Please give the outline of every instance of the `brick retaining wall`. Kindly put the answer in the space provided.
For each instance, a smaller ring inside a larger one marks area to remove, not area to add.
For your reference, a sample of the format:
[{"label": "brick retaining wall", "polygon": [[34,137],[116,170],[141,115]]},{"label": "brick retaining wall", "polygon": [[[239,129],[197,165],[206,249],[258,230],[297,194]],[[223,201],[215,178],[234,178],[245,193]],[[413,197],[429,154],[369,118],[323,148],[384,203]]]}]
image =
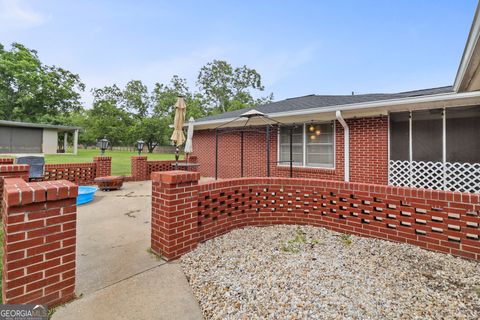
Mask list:
[{"label": "brick retaining wall", "polygon": [[199,174],[181,171],[152,173],[152,250],[171,260],[193,249],[199,243],[240,227],[281,224],[305,224],[324,227],[341,232],[416,245],[426,249],[447,253],[472,259],[480,260],[480,195],[476,194],[395,187],[361,183],[351,183],[322,180],[276,178],[252,178],[234,179],[198,184]]}]

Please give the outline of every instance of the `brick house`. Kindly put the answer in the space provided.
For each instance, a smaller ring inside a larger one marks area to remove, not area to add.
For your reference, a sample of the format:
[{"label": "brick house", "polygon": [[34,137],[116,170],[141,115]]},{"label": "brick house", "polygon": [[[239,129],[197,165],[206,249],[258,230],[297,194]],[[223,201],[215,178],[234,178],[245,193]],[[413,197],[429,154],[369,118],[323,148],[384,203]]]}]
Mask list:
[{"label": "brick house", "polygon": [[[206,117],[196,121],[192,147],[200,165],[201,176],[215,177],[215,170],[219,178],[251,177],[255,176],[290,177],[290,159],[292,159],[292,176],[391,185],[473,192],[480,192],[480,90],[480,77],[477,71],[480,60],[480,46],[478,41],[480,26],[477,9],[474,20],[453,86],[387,94],[333,95],[312,95],[288,99],[259,106],[254,110],[266,116],[249,118],[246,109]],[[216,144],[218,144],[218,158],[216,162]]]}]

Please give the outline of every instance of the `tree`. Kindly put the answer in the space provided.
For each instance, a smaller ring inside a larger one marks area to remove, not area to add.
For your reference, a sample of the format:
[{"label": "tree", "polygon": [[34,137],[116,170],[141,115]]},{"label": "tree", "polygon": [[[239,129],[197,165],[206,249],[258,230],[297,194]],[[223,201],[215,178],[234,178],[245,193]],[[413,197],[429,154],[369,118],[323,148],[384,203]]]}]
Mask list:
[{"label": "tree", "polygon": [[123,92],[123,98],[125,106],[125,109],[134,114],[136,117],[141,119],[146,117],[149,114],[151,105],[151,98],[149,94],[147,86],[143,84],[140,80],[133,80],[128,82]]},{"label": "tree", "polygon": [[137,122],[133,128],[133,132],[132,134],[137,140],[142,139],[147,146],[149,154],[150,152],[151,154],[157,145],[166,144],[168,143],[169,124],[167,119],[155,116],[144,118]]},{"label": "tree", "polygon": [[153,109],[153,113],[158,116],[168,118],[172,123],[174,118],[175,110],[175,104],[179,96],[183,96],[187,106],[186,115],[186,119],[188,119],[192,116],[196,119],[205,116],[207,113],[204,107],[204,103],[203,96],[199,93],[191,93],[187,85],[186,79],[181,78],[175,74],[168,85],[164,84],[156,83],[152,95],[152,99],[154,104]]},{"label": "tree", "polygon": [[[213,60],[213,62],[208,63],[201,68],[197,79],[197,83],[205,99],[205,101],[210,107],[215,109],[214,112],[223,112],[235,110],[247,107],[251,107],[255,106],[257,101],[252,96],[252,90],[264,91],[264,87],[262,84],[260,75],[255,69],[251,69],[245,66],[234,68],[226,61],[218,60]],[[264,99],[274,98],[271,95]]]},{"label": "tree", "polygon": [[134,124],[131,114],[122,107],[123,99],[123,92],[115,85],[97,89],[93,89],[92,92],[94,99],[92,110],[88,110],[88,134],[97,139],[105,137],[109,140],[111,146],[128,144],[133,143],[129,128]]},{"label": "tree", "polygon": [[10,51],[4,49],[4,45],[0,44],[0,118],[10,120],[38,122],[41,117],[47,116],[53,116],[74,111],[78,111],[82,108],[79,92],[84,91],[85,86],[80,80],[79,76],[59,67],[44,65],[39,59],[36,51],[29,49],[18,43],[13,43]]}]

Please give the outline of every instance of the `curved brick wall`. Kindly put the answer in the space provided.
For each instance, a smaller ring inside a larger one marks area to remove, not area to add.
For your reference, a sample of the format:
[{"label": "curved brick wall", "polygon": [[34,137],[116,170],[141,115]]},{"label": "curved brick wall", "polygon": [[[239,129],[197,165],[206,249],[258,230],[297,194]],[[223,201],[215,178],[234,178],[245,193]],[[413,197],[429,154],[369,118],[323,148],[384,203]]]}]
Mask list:
[{"label": "curved brick wall", "polygon": [[168,259],[174,259],[191,250],[199,243],[240,227],[279,224],[305,224],[324,227],[341,232],[412,244],[428,249],[452,254],[473,259],[480,259],[480,200],[478,194],[473,194],[393,187],[369,184],[318,180],[274,178],[252,178],[234,179],[198,184],[199,174],[178,171],[152,173],[152,249]]}]

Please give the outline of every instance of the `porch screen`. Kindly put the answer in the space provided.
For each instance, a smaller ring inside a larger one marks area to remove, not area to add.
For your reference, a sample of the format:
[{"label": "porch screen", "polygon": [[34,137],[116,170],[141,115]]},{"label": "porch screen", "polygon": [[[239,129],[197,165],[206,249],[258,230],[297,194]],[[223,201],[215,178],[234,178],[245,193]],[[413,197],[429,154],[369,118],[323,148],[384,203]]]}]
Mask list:
[{"label": "porch screen", "polygon": [[390,156],[391,160],[400,160],[404,161],[409,160],[409,112],[399,112],[397,113],[392,113],[390,116]]},{"label": "porch screen", "polygon": [[457,108],[450,108],[446,110],[446,162],[473,163],[480,163],[480,107],[461,107]]},{"label": "porch screen", "polygon": [[[292,143],[292,148],[293,164],[297,166],[303,165],[303,125],[300,125],[293,128]],[[283,126],[280,127],[280,131],[279,156],[280,164],[287,164],[290,160],[290,127]]]},{"label": "porch screen", "polygon": [[412,157],[414,161],[429,161],[433,162],[442,161],[442,150],[443,130],[442,109],[434,109],[432,110],[428,110],[412,111]]}]

